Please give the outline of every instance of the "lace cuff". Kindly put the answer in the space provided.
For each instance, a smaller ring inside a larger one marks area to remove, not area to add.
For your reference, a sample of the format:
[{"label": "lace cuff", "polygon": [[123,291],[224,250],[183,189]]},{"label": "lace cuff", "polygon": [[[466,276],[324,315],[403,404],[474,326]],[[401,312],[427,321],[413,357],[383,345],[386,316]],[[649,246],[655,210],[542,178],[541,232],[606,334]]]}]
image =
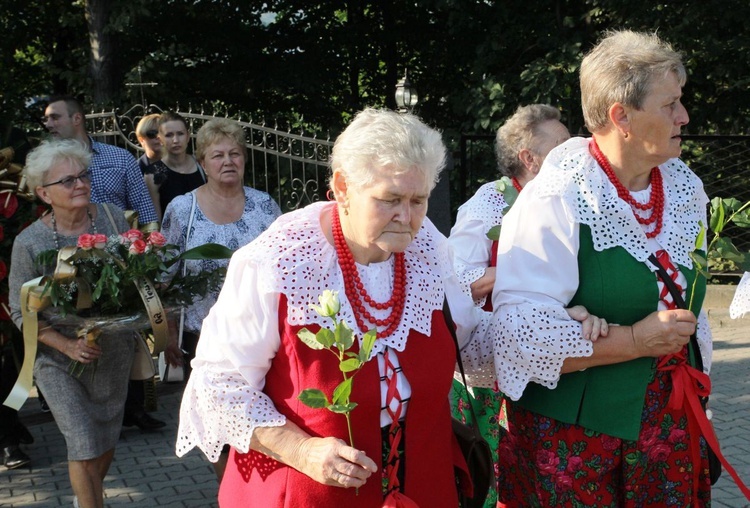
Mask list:
[{"label": "lace cuff", "polygon": [[176,445],[176,453],[180,458],[197,445],[211,462],[217,462],[224,444],[229,444],[244,454],[249,451],[252,434],[255,428],[281,426],[286,423],[286,418],[278,412],[269,398],[262,392],[251,388],[240,375],[221,375],[205,369],[198,369],[193,371],[184,393],[180,412],[179,427]]},{"label": "lace cuff", "polygon": [[706,312],[705,311],[701,311],[698,318],[696,335],[703,363],[704,371],[707,375],[710,371],[712,361],[713,339]]},{"label": "lace cuff", "polygon": [[745,316],[743,315],[750,311],[750,272],[745,272],[735,291],[734,296],[729,308],[730,318],[735,319]]},{"label": "lace cuff", "polygon": [[534,303],[523,303],[515,305],[506,305],[499,308],[494,315],[495,369],[500,390],[513,400],[519,400],[528,382],[535,382],[552,389],[557,386],[564,359],[576,357],[590,357],[593,353],[593,347],[591,342],[583,338],[581,324],[569,317],[564,308]]},{"label": "lace cuff", "polygon": [[[468,296],[471,297],[471,284],[483,276],[486,272],[486,268],[471,268],[467,265],[456,263],[456,271],[461,291]],[[479,307],[483,307],[486,301],[486,296],[479,299],[473,300],[475,305]]]}]

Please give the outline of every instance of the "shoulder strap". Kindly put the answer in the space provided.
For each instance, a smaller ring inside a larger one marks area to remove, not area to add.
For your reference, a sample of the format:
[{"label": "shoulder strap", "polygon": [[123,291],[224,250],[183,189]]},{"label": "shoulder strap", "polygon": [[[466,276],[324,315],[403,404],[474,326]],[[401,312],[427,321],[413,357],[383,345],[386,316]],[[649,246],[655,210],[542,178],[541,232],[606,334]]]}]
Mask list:
[{"label": "shoulder strap", "polygon": [[[185,239],[185,249],[187,250],[191,232],[192,227],[194,220],[197,203],[196,189],[190,192],[191,200],[191,206]],[[183,276],[186,275],[187,268],[185,263],[183,261],[182,266],[182,272]]]},{"label": "shoulder strap", "polygon": [[196,163],[197,169],[200,174],[202,178],[204,183],[207,183],[207,178],[205,172],[200,163],[199,163],[196,158]]},{"label": "shoulder strap", "polygon": [[101,205],[107,215],[110,222],[113,228],[113,230],[119,233],[120,232],[119,228],[116,223],[112,214],[111,211],[106,203],[101,203]]},{"label": "shoulder strap", "polygon": [[443,313],[446,324],[455,345],[457,364],[458,364],[462,379],[466,392],[466,397],[470,410],[474,424],[472,426],[475,434],[481,437],[481,434],[478,427],[478,420],[473,405],[472,401],[468,394],[468,385],[466,380],[465,373],[461,358],[460,350],[455,330],[455,324],[454,324],[448,303],[447,298],[444,298]]},{"label": "shoulder strap", "polygon": [[[191,207],[185,239],[185,249],[187,249],[195,214],[197,203],[196,191],[194,190],[190,192],[191,200]],[[185,308],[181,307],[178,335],[178,347],[182,347],[182,341],[184,329],[185,315]],[[183,277],[186,276],[187,268],[185,260],[181,260],[181,269]]]},{"label": "shoulder strap", "polygon": [[[656,267],[659,277],[665,285],[670,293],[675,304],[680,308],[689,310],[680,292],[664,267],[658,260],[654,253],[649,256],[648,260]],[[702,358],[697,340],[697,336],[695,333],[690,336],[690,344],[693,351],[696,365],[695,368],[702,372],[704,371]]]}]

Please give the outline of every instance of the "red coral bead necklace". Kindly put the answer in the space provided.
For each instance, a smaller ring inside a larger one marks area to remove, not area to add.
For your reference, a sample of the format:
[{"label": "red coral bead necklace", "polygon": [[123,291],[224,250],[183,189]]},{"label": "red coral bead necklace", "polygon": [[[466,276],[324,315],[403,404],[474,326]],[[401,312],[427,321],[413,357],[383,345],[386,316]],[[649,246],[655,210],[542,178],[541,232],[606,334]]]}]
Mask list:
[{"label": "red coral bead necklace", "polygon": [[[339,264],[343,275],[345,292],[350,302],[358,326],[363,333],[374,327],[367,324],[374,325],[379,328],[386,327],[377,333],[378,338],[388,337],[394,332],[400,323],[403,312],[406,296],[405,288],[406,282],[406,273],[404,253],[394,253],[394,277],[393,292],[390,299],[385,302],[377,302],[368,294],[360,277],[352,254],[344,237],[341,225],[338,207],[334,206],[332,212],[332,233]],[[391,309],[390,314],[384,319],[377,319],[367,310],[365,303],[371,307],[380,310]]]},{"label": "red coral bead necklace", "polygon": [[514,188],[520,193],[522,189],[522,187],[516,177],[512,177],[511,181],[513,185]]},{"label": "red coral bead necklace", "polygon": [[642,225],[647,225],[654,224],[653,230],[646,232],[647,238],[653,238],[657,236],[662,229],[664,206],[664,196],[662,175],[658,167],[652,168],[650,173],[651,191],[650,199],[647,203],[643,204],[635,200],[629,190],[624,187],[614,172],[606,157],[601,151],[593,138],[590,145],[590,152],[616,189],[619,197],[626,202],[633,208],[646,212],[651,211],[650,216],[644,217],[633,211],[636,220]]}]

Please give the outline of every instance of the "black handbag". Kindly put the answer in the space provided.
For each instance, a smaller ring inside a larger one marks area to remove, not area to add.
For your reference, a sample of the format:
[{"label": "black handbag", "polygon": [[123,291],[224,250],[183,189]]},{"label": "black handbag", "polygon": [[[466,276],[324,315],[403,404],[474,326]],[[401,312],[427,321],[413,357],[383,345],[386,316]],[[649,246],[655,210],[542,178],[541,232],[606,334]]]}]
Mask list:
[{"label": "black handbag", "polygon": [[[467,396],[470,410],[475,426],[470,426],[452,417],[452,428],[454,435],[457,440],[467,465],[473,488],[473,493],[471,497],[465,494],[467,490],[462,482],[463,471],[456,468],[456,479],[460,504],[461,508],[481,508],[484,504],[491,484],[494,480],[494,468],[491,450],[488,443],[482,436],[476,424],[477,419],[471,398]],[[444,316],[455,345],[457,362],[460,370],[464,386],[468,386],[466,380],[455,330],[447,300],[444,300]]]},{"label": "black handbag", "polygon": [[[682,297],[681,293],[668,273],[653,253],[648,259],[656,268],[659,277],[666,286],[670,293],[675,304],[682,309],[688,309],[686,303]],[[718,457],[710,446],[707,449],[709,468],[709,474],[711,485],[715,485],[722,473],[722,466]],[[697,339],[695,332],[690,338],[690,344],[695,362],[694,368],[703,373],[703,362]],[[708,396],[700,399],[704,412],[707,408]]]}]

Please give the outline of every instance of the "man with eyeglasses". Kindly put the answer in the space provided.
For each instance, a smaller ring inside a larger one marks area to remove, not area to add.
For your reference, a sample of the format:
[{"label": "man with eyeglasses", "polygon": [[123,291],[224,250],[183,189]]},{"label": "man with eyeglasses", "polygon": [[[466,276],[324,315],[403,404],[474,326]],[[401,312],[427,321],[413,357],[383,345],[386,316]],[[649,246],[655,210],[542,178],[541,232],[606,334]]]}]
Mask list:
[{"label": "man with eyeglasses", "polygon": [[112,203],[125,210],[134,210],[138,212],[139,223],[142,228],[147,225],[158,229],[158,219],[150,196],[134,156],[124,149],[93,140],[86,131],[85,116],[81,102],[70,96],[51,96],[45,112],[44,124],[51,136],[62,139],[75,139],[87,146],[92,154],[91,163],[89,168],[91,183],[91,201],[95,203]]}]

